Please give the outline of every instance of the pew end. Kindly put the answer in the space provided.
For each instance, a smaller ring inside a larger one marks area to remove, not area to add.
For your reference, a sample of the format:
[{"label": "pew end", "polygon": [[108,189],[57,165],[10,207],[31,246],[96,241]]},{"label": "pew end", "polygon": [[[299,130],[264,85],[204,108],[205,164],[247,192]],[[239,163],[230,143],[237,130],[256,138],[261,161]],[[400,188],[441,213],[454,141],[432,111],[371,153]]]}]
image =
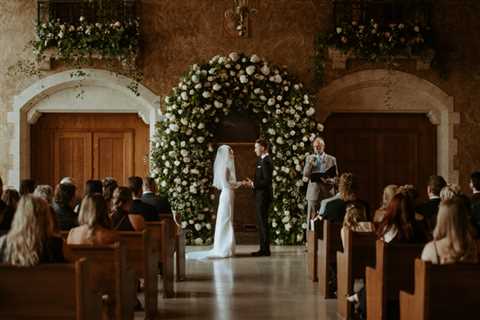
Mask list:
[{"label": "pew end", "polygon": [[101,295],[90,290],[88,284],[90,265],[86,259],[82,258],[73,263],[44,264],[33,267],[21,267],[1,265],[0,270],[1,277],[0,286],[0,319],[8,319],[68,320],[101,320],[102,299]]}]

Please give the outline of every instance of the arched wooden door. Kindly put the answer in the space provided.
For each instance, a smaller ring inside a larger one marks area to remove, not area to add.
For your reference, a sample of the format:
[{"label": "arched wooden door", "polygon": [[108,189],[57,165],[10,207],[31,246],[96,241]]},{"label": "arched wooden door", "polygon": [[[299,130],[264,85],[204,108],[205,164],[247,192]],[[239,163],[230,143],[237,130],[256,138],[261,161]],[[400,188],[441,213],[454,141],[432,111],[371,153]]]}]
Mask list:
[{"label": "arched wooden door", "polygon": [[368,114],[338,113],[330,115],[325,124],[326,152],[337,157],[340,172],[350,171],[358,175],[361,187],[360,197],[368,202],[372,208],[377,208],[381,202],[383,189],[387,184],[412,184],[417,187],[421,197],[426,198],[426,185],[429,176],[437,173],[436,160],[436,126],[430,123],[425,114]]},{"label": "arched wooden door", "polygon": [[43,115],[31,129],[31,158],[32,178],[41,184],[48,184],[55,186],[62,177],[69,176],[73,178],[81,195],[86,180],[93,179],[102,179],[106,177],[114,177],[121,184],[126,184],[128,176],[135,175],[143,176],[148,173],[148,165],[149,137],[148,128],[136,114],[57,114],[53,113]]}]

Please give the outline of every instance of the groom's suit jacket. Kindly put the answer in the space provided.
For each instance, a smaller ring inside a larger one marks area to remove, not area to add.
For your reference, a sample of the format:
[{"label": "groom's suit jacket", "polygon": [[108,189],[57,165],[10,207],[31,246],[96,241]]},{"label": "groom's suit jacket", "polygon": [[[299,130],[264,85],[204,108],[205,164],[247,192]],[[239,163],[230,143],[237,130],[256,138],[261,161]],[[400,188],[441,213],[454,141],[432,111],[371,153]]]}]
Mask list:
[{"label": "groom's suit jacket", "polygon": [[273,172],[273,164],[270,156],[268,155],[262,159],[261,157],[257,158],[255,175],[254,180],[254,192],[263,192],[273,198],[272,178]]}]

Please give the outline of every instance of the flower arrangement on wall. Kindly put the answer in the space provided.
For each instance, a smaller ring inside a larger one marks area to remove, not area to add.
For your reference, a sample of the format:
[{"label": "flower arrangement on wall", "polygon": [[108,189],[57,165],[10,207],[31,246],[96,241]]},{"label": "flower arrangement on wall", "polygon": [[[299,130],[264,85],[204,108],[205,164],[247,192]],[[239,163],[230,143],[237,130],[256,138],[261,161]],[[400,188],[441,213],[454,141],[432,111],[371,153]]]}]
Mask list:
[{"label": "flower arrangement on wall", "polygon": [[126,22],[115,21],[111,23],[99,23],[87,22],[84,17],[80,17],[79,22],[75,24],[63,23],[58,19],[39,24],[37,27],[37,38],[33,42],[33,46],[38,57],[41,58],[47,50],[53,49],[53,58],[69,62],[76,61],[88,58],[105,59],[114,59],[119,61],[124,65],[134,69],[135,60],[137,56],[139,44],[139,19]]},{"label": "flower arrangement on wall", "polygon": [[316,68],[317,78],[323,82],[328,48],[333,48],[350,55],[371,61],[381,61],[390,62],[399,56],[405,56],[410,57],[415,56],[430,55],[433,44],[433,40],[431,28],[419,24],[411,23],[390,24],[383,26],[372,20],[365,24],[361,24],[356,21],[346,22],[335,27],[333,31],[328,33],[320,33],[317,38],[316,45]]},{"label": "flower arrangement on wall", "polygon": [[219,123],[233,108],[254,113],[260,123],[261,135],[271,143],[271,153],[274,165],[273,180],[274,199],[270,214],[271,238],[275,244],[295,244],[303,242],[305,225],[305,193],[301,190],[304,183],[302,176],[303,163],[307,152],[311,135],[324,129],[313,120],[315,110],[302,84],[289,75],[287,71],[270,64],[256,55],[249,56],[232,52],[229,56],[216,56],[207,63],[193,65],[180,82],[165,99],[165,119],[158,124],[156,140],[152,147],[151,166],[153,173],[169,196],[173,211],[182,215],[182,227],[188,230],[188,242],[199,245],[212,243],[215,191],[212,187],[212,166],[215,155],[214,134]]},{"label": "flower arrangement on wall", "polygon": [[[35,62],[28,59],[21,59],[14,65],[9,68],[9,75],[24,74],[31,76],[40,76],[43,70],[51,67],[43,67],[44,61],[49,65],[51,59],[57,60],[77,69],[81,69],[84,65],[91,65],[94,60],[103,60],[108,68],[131,79],[128,88],[138,95],[138,84],[143,80],[143,75],[136,67],[136,59],[138,54],[140,37],[140,26],[138,18],[124,22],[116,21],[110,23],[88,22],[82,15],[77,23],[65,23],[58,19],[52,19],[37,25],[36,37],[27,48],[32,50],[35,56]],[[76,70],[72,72],[71,77],[85,78],[89,76],[86,72]]]}]

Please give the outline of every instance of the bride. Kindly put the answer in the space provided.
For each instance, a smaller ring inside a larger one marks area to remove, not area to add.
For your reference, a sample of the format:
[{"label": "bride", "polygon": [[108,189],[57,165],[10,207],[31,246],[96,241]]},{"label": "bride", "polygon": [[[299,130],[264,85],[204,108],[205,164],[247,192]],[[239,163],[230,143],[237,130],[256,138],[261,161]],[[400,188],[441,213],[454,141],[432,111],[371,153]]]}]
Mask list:
[{"label": "bride", "polygon": [[227,258],[235,255],[235,240],[233,226],[234,200],[234,189],[244,185],[244,182],[237,182],[235,170],[234,155],[232,148],[227,145],[221,145],[217,151],[216,158],[214,164],[214,173],[213,186],[221,191],[218,205],[215,229],[214,242],[213,249],[206,251],[191,252],[187,254],[187,259],[200,259]]}]

